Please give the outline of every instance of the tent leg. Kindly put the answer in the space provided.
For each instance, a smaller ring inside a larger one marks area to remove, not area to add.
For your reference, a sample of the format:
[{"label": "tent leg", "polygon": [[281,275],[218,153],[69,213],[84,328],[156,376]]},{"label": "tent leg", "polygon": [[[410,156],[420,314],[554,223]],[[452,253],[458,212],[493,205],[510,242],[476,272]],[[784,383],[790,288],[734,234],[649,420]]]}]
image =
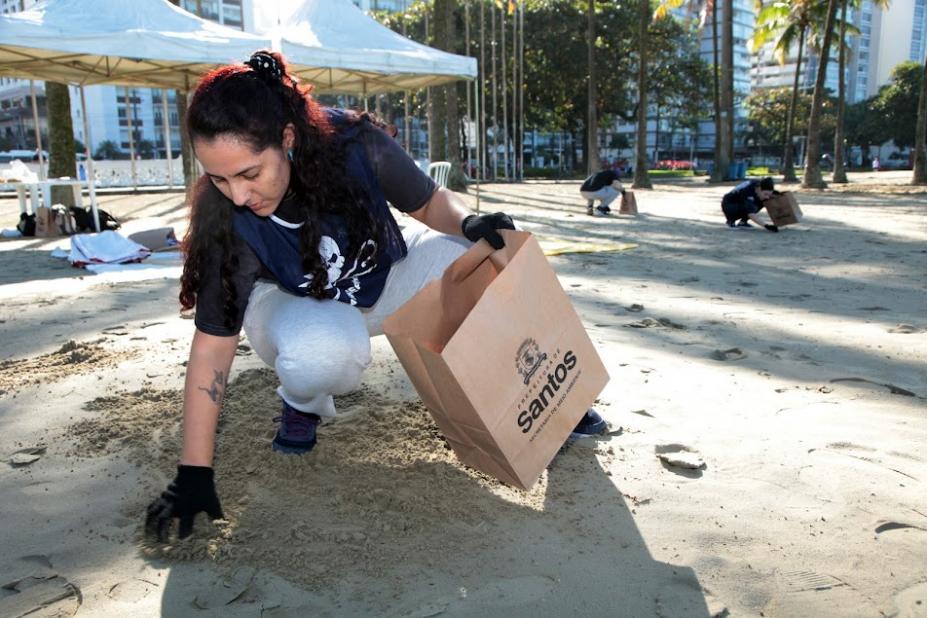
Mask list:
[{"label": "tent leg", "polygon": [[93,167],[93,161],[91,153],[91,145],[92,141],[90,131],[90,126],[87,114],[87,109],[84,89],[83,85],[80,85],[81,111],[83,122],[86,154],[88,190],[91,203],[92,218],[96,232],[101,232],[100,227],[95,190],[95,179]]},{"label": "tent leg", "polygon": [[476,213],[480,214],[480,183],[482,171],[482,153],[481,138],[479,122],[480,114],[479,91],[479,78],[474,83],[475,92],[474,97],[476,112],[476,129],[474,132],[475,136],[476,154],[476,159],[477,163],[475,176],[476,184]]},{"label": "tent leg", "polygon": [[162,91],[162,125],[164,134],[165,148],[165,154],[167,163],[168,183],[168,188],[173,190],[173,172],[172,157],[171,134],[169,115],[169,111],[167,99],[169,90],[165,88]]},{"label": "tent leg", "polygon": [[39,165],[39,180],[47,180],[46,164],[43,152],[43,148],[37,103],[37,99],[35,91],[34,80],[30,80],[30,91],[34,125],[34,129],[36,140]]},{"label": "tent leg", "polygon": [[131,174],[133,190],[137,191],[138,187],[137,176],[137,168],[134,139],[134,109],[131,100],[131,90],[127,85],[125,88],[125,101],[128,130],[128,140],[130,152],[130,158]]}]

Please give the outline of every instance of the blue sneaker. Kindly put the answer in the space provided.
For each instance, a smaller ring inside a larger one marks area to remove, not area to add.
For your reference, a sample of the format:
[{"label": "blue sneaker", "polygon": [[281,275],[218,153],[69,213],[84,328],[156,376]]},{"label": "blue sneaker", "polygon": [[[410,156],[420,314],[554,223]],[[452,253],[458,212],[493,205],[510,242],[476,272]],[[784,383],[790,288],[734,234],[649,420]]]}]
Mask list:
[{"label": "blue sneaker", "polygon": [[570,438],[588,438],[603,434],[607,428],[607,422],[592,408],[590,408],[576,426],[571,434]]},{"label": "blue sneaker", "polygon": [[321,418],[315,414],[298,412],[284,401],[281,415],[272,420],[280,424],[271,446],[275,452],[300,455],[307,453],[312,450],[316,442],[316,430]]}]

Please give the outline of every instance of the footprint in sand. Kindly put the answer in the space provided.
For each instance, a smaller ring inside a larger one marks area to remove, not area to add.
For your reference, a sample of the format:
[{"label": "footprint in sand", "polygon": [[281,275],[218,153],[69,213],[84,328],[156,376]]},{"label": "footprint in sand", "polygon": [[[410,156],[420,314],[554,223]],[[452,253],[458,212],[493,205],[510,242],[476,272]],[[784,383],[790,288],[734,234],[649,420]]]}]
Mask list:
[{"label": "footprint in sand", "polygon": [[662,327],[680,330],[685,330],[687,326],[672,321],[667,318],[660,318],[654,319],[648,317],[638,321],[625,324],[626,327],[637,328],[658,328]]},{"label": "footprint in sand", "polygon": [[735,347],[724,350],[715,350],[709,354],[709,357],[715,360],[722,361],[732,361],[741,360],[747,357],[747,354],[740,349]]},{"label": "footprint in sand", "polygon": [[707,469],[707,465],[696,449],[680,444],[667,444],[655,446],[655,453],[658,459],[669,469],[675,472],[701,475],[701,470]]},{"label": "footprint in sand", "polygon": [[898,593],[895,597],[895,604],[897,611],[893,615],[899,618],[923,618],[927,617],[927,582],[921,582]]},{"label": "footprint in sand", "polygon": [[898,324],[898,325],[888,330],[889,333],[904,334],[912,334],[918,332],[918,329],[912,325],[906,324]]},{"label": "footprint in sand", "polygon": [[624,307],[625,310],[629,312],[635,313],[640,312],[644,310],[644,306],[641,304],[636,303],[629,306]]}]

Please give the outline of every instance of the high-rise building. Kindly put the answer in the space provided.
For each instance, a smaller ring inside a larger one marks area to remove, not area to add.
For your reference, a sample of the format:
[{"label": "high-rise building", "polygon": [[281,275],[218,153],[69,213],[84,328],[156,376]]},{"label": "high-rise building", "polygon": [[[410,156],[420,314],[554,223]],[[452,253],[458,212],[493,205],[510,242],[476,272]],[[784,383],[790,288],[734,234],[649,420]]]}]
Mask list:
[{"label": "high-rise building", "polygon": [[[892,69],[900,63],[909,60],[923,62],[927,48],[927,0],[893,0],[885,10],[869,0],[864,0],[858,10],[849,9],[847,21],[858,29],[859,35],[849,35],[846,69],[847,101],[854,102],[876,95],[880,87],[889,82]],[[770,43],[754,55],[751,72],[752,88],[792,87],[796,68],[797,46],[793,46],[782,65],[776,60]],[[810,91],[814,85],[820,56],[806,45],[800,79],[800,88]],[[837,92],[839,71],[836,54],[831,52],[825,86],[833,92]]]}]

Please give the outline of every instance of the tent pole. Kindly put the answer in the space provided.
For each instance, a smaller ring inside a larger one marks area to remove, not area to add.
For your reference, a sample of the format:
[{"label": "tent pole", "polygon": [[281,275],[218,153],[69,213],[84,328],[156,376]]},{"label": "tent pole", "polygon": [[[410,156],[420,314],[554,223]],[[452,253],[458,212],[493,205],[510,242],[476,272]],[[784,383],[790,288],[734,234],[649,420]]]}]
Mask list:
[{"label": "tent pole", "polygon": [[479,129],[480,106],[479,89],[480,79],[474,80],[474,98],[476,110],[476,116],[477,120],[475,134],[476,155],[477,163],[477,167],[475,175],[476,181],[476,213],[479,214],[480,210],[480,183],[482,172],[482,152],[481,137]]},{"label": "tent pole", "polygon": [[34,130],[36,139],[39,167],[39,180],[47,180],[46,166],[43,151],[43,146],[41,138],[41,130],[39,122],[39,118],[36,93],[35,92],[34,80],[30,80],[30,91],[34,125]]},{"label": "tent pole", "polygon": [[137,191],[137,171],[134,140],[134,116],[131,101],[131,93],[129,87],[125,86],[125,102],[128,133],[128,140],[130,152],[131,173],[133,190]]},{"label": "tent pole", "polygon": [[406,152],[411,155],[411,138],[410,134],[411,130],[410,107],[410,103],[409,98],[410,94],[410,90],[405,90],[403,95],[404,115],[404,144]]},{"label": "tent pole", "polygon": [[91,203],[92,218],[96,232],[100,232],[100,228],[96,197],[95,188],[95,180],[93,166],[93,159],[91,153],[91,137],[84,88],[83,84],[80,85],[81,112],[83,121],[85,142],[87,171],[88,190]]},{"label": "tent pole", "polygon": [[173,190],[173,173],[172,156],[171,135],[168,104],[167,100],[168,96],[168,89],[162,87],[162,125],[164,134],[165,150],[165,154],[167,162],[168,182],[168,188]]}]

